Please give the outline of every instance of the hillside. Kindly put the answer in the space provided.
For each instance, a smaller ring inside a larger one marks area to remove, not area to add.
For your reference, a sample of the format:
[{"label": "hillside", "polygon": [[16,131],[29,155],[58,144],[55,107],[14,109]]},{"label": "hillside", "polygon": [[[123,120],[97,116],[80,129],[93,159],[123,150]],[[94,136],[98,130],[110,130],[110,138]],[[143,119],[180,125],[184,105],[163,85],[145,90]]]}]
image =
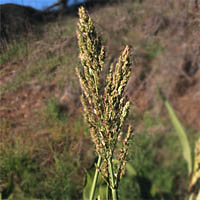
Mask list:
[{"label": "hillside", "polygon": [[[12,192],[18,198],[22,197],[64,199],[62,198],[76,199],[80,198],[84,179],[79,177],[84,173],[82,166],[88,168],[91,164],[94,157],[87,127],[83,124],[82,107],[80,101],[80,87],[75,71],[75,66],[80,65],[76,34],[76,28],[78,17],[74,15],[59,16],[55,21],[47,22],[40,28],[41,32],[30,31],[22,37],[8,42],[1,53],[0,64],[0,77],[1,97],[0,102],[1,136],[0,171],[5,172],[0,175],[0,190],[5,191],[3,186],[11,180],[14,184]],[[151,194],[147,192],[146,197],[153,199],[181,199],[187,194],[186,170],[182,161],[177,167],[169,167],[174,161],[170,161],[171,156],[180,160],[181,154],[178,144],[174,142],[173,132],[166,111],[158,94],[158,88],[162,89],[184,125],[190,134],[192,144],[200,131],[200,23],[200,13],[198,8],[184,0],[177,2],[172,0],[164,1],[157,0],[141,1],[134,1],[128,0],[123,2],[90,8],[89,12],[95,23],[98,31],[103,39],[107,54],[106,68],[111,62],[115,62],[125,45],[131,46],[133,54],[132,59],[136,65],[133,71],[131,79],[126,90],[134,111],[130,113],[130,122],[134,114],[136,135],[141,135],[146,138],[145,134],[149,132],[152,142],[148,148],[155,147],[155,152],[149,154],[152,169],[156,168],[153,163],[158,162],[161,167],[160,172],[152,171],[151,182],[155,178],[157,182],[152,182]],[[137,188],[132,191],[139,195],[137,199],[146,199],[140,195]],[[122,196],[128,198],[130,194],[122,191]],[[141,148],[149,143],[147,139],[141,144]],[[184,175],[177,174],[176,170],[182,171]],[[165,174],[159,180],[158,173]],[[163,182],[164,178],[169,178],[169,182]],[[142,168],[149,167],[147,162]],[[123,184],[130,184],[130,179]],[[168,140],[165,144],[162,138]],[[172,156],[173,150],[177,153]],[[172,145],[169,150],[167,145]],[[6,199],[11,194],[7,194]]]}]

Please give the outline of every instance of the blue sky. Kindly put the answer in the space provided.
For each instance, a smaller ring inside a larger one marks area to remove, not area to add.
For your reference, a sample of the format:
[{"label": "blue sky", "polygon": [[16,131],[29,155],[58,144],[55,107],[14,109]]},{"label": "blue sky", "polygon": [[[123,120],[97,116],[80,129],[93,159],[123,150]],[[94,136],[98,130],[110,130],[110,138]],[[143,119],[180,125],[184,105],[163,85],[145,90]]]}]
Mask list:
[{"label": "blue sky", "polygon": [[[43,9],[51,5],[57,1],[58,0],[0,0],[0,4],[11,3],[23,5],[30,6],[37,9]],[[69,3],[70,5],[74,3],[72,2],[75,0],[69,0]],[[84,0],[79,0],[79,2],[83,1]]]}]

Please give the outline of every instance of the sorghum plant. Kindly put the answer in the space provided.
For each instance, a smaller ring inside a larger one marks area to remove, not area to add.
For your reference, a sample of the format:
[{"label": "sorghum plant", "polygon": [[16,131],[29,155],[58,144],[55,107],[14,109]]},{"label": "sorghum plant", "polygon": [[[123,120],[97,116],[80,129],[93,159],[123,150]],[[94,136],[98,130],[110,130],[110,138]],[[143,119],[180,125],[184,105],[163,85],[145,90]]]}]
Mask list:
[{"label": "sorghum plant", "polygon": [[[90,195],[90,200],[94,199],[95,186],[98,178],[99,172],[104,179],[112,192],[112,199],[118,199],[118,190],[119,182],[125,172],[125,167],[127,158],[129,143],[132,132],[132,127],[129,125],[127,132],[123,138],[123,142],[118,140],[122,133],[122,129],[126,118],[128,114],[130,104],[127,97],[123,94],[131,73],[131,64],[129,59],[130,51],[127,45],[126,46],[115,67],[111,64],[106,79],[106,84],[101,83],[100,79],[103,68],[105,56],[105,51],[103,46],[102,46],[100,37],[96,33],[95,27],[93,22],[83,7],[79,9],[79,20],[77,34],[80,53],[80,58],[82,67],[76,69],[83,93],[81,99],[84,110],[84,117],[90,129],[91,137],[95,145],[97,153],[99,157],[96,167],[96,170]],[[117,156],[117,142],[122,142],[122,146]],[[113,165],[113,160],[117,157],[118,161],[117,167]],[[104,90],[102,90],[103,85],[105,85]]]}]

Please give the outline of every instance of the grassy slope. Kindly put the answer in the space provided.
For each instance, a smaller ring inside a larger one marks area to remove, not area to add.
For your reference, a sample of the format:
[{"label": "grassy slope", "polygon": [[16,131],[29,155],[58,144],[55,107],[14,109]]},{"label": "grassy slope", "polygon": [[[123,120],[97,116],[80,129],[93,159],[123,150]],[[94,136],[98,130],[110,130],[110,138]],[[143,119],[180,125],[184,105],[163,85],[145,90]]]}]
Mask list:
[{"label": "grassy slope", "polygon": [[[79,65],[78,52],[75,30],[77,21],[76,17],[61,18],[56,22],[45,24],[43,34],[39,37],[30,34],[27,38],[9,44],[7,50],[1,55],[0,82],[1,87],[0,124],[1,133],[0,150],[0,188],[5,198],[12,194],[14,198],[29,198],[76,199],[80,198],[83,185],[83,167],[88,167],[94,158],[93,148],[89,139],[88,129],[83,125],[82,113],[79,100],[80,90],[77,78],[75,74],[75,66]],[[133,144],[133,150],[136,155],[131,162],[138,171],[138,178],[125,178],[121,191],[121,197],[128,199],[135,193],[135,199],[143,199],[147,198],[154,199],[182,199],[187,192],[187,174],[185,166],[181,159],[181,153],[168,121],[156,110],[160,105],[160,101],[153,98],[152,92],[155,92],[155,86],[145,88],[144,84],[158,84],[168,85],[171,80],[167,78],[168,82],[163,84],[163,78],[169,70],[163,75],[160,64],[167,68],[172,64],[166,55],[170,55],[175,64],[179,62],[169,53],[183,44],[179,37],[183,37],[186,45],[192,40],[196,33],[190,31],[191,26],[195,28],[197,22],[187,22],[194,18],[195,14],[185,19],[188,24],[184,27],[181,13],[183,9],[174,3],[171,9],[159,3],[154,6],[150,2],[141,4],[136,2],[128,1],[127,3],[110,5],[91,9],[91,15],[95,22],[98,30],[102,36],[108,53],[107,64],[114,60],[126,44],[132,45],[135,54],[137,68],[127,90],[128,94],[132,97],[136,104],[135,109],[138,114],[136,122],[136,137],[137,145]],[[155,108],[151,113],[139,114],[151,106]],[[146,180],[149,184],[149,188],[142,187]],[[190,130],[191,139],[196,137],[194,132]],[[178,23],[181,27],[176,29]],[[156,83],[151,80],[158,79]],[[173,93],[169,90],[169,96]],[[184,34],[179,33],[184,30]],[[149,74],[154,78],[149,78]],[[170,36],[170,40],[166,39]]]}]

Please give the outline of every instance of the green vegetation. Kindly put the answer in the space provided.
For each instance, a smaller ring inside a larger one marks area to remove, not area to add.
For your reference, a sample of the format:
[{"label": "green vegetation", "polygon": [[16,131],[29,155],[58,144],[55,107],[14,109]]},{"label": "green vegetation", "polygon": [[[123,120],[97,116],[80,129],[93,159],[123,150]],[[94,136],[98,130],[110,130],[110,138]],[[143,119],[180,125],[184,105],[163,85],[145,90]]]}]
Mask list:
[{"label": "green vegetation", "polygon": [[[48,160],[43,160],[38,166],[38,162],[37,153],[33,150],[31,151],[28,147],[22,144],[17,144],[11,147],[7,146],[3,147],[1,145],[1,152],[0,156],[1,158],[0,165],[1,173],[0,177],[1,183],[1,193],[3,199],[28,199],[32,198],[45,199],[49,198],[52,199],[57,199],[64,198],[73,199],[73,189],[74,187],[73,182],[69,178],[71,174],[71,167],[73,168],[68,159],[71,158],[63,155],[64,154],[66,155],[66,151],[61,154],[57,156],[55,152],[51,152],[54,154],[53,157]],[[51,167],[47,167],[48,161],[49,163],[53,162],[54,163]],[[23,145],[24,148],[21,148]]]},{"label": "green vegetation", "polygon": [[21,58],[21,57],[26,55],[26,47],[24,42],[14,42],[14,44],[10,45],[9,44],[5,52],[2,53],[0,57],[0,65],[2,65],[6,63],[8,61],[12,59],[12,61],[16,60]]},{"label": "green vegetation", "polygon": [[166,97],[162,94],[161,94],[165,105],[167,109],[171,120],[173,124],[180,141],[182,148],[183,156],[187,164],[189,178],[190,176],[190,195],[189,200],[198,199],[200,196],[199,182],[200,178],[200,153],[200,137],[197,141],[195,147],[193,159],[192,160],[191,153],[192,151],[188,140],[187,135],[184,129],[176,115],[173,109],[169,103],[166,99]]},{"label": "green vegetation", "polygon": [[67,115],[62,111],[62,107],[59,104],[59,103],[58,99],[52,98],[53,99],[49,99],[44,110],[45,113],[47,118],[47,121],[49,121],[49,123],[54,123],[52,124],[61,123],[66,123],[67,121]]},{"label": "green vegetation", "polygon": [[146,58],[148,61],[152,61],[156,58],[158,54],[163,52],[164,50],[164,48],[160,45],[158,41],[147,41],[142,45],[141,49],[142,47],[146,53]]},{"label": "green vegetation", "polygon": [[[133,196],[135,200],[136,199],[175,199],[180,198],[185,196],[185,194],[180,194],[180,190],[186,186],[185,180],[181,180],[181,176],[186,176],[186,169],[182,161],[178,163],[175,161],[180,159],[179,154],[179,150],[176,143],[174,142],[175,138],[173,135],[166,136],[166,134],[162,132],[159,132],[154,135],[149,135],[148,131],[144,131],[135,136],[134,143],[131,145],[133,153],[130,159],[130,163],[136,171],[136,176],[125,176],[120,186],[120,199],[132,199]],[[173,153],[164,153],[169,149],[172,151],[176,151],[177,152],[174,156]],[[175,160],[169,161],[171,155]],[[165,142],[168,141],[168,143]]]},{"label": "green vegetation", "polygon": [[[80,129],[80,124],[84,127],[83,120],[75,122],[72,128],[66,128],[63,133],[60,127],[53,127],[49,130],[52,136],[45,136],[44,143],[38,135],[34,140],[26,139],[26,144],[20,136],[14,145],[8,146],[5,142],[1,143],[0,166],[0,181],[1,179],[0,187],[1,191],[10,191],[2,198],[12,197],[11,199],[19,196],[27,199],[34,198],[43,198],[60,199],[60,197],[70,199],[80,199],[82,195],[82,191],[84,186],[84,179],[79,174],[83,174],[82,167],[84,166],[88,168],[86,162],[90,161],[91,165],[94,157],[91,153],[92,149],[90,143],[84,143],[89,147],[84,152],[84,159],[76,155],[77,151],[75,145],[80,142],[80,138],[89,136],[81,136],[79,133],[85,131]],[[166,122],[154,117],[147,113],[144,122],[137,120],[137,123],[141,123],[145,126],[140,131],[135,134],[134,140],[130,145],[129,162],[135,171],[131,174],[127,171],[120,183],[119,192],[119,199],[136,199],[141,200],[146,198],[153,199],[171,199],[173,200],[186,198],[189,181],[187,174],[187,166],[182,158],[180,144],[171,128],[160,130],[157,128],[163,127]],[[76,132],[77,139],[71,134]],[[10,183],[10,178],[14,175],[12,182]],[[152,132],[153,129],[158,129],[155,133]],[[31,140],[34,144],[30,145]],[[13,188],[12,184],[17,186]],[[77,134],[77,130],[81,131]],[[23,145],[23,151],[21,148]]]},{"label": "green vegetation", "polygon": [[191,150],[187,136],[187,135],[183,127],[177,117],[173,109],[169,103],[164,96],[163,94],[162,96],[163,100],[166,107],[171,120],[176,130],[177,135],[180,141],[182,147],[183,155],[184,158],[187,163],[188,169],[188,174],[190,175],[192,171],[193,162],[191,156]]}]

